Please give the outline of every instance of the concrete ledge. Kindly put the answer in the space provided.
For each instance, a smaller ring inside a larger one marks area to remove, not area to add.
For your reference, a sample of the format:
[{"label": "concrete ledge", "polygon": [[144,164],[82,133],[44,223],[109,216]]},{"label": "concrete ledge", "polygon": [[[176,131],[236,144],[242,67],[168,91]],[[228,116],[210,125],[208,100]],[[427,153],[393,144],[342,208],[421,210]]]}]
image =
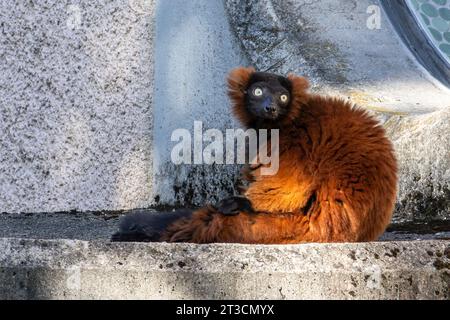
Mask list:
[{"label": "concrete ledge", "polygon": [[275,246],[217,244],[213,245],[124,243],[92,242],[73,240],[31,240],[2,238],[0,242],[0,299],[107,299],[111,298],[120,299],[448,299],[450,295],[450,241],[410,241],[348,244],[314,244]]}]

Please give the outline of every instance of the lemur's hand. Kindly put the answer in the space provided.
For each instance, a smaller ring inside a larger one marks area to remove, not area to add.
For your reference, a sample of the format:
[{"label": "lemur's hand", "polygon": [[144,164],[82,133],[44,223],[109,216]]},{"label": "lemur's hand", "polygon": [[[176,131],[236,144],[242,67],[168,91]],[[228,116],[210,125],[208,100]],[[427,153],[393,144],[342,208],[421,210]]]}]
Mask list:
[{"label": "lemur's hand", "polygon": [[224,215],[236,215],[240,213],[241,212],[246,212],[250,213],[254,211],[251,203],[246,197],[242,196],[233,196],[220,200],[216,206],[218,212]]}]

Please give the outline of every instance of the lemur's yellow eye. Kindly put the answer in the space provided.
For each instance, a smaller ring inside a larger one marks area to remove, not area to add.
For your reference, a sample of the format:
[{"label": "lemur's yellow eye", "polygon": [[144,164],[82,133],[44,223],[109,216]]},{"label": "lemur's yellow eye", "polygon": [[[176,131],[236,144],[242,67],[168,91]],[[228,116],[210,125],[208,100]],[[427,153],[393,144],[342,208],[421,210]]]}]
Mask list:
[{"label": "lemur's yellow eye", "polygon": [[280,97],[281,102],[286,103],[288,100],[288,96],[286,94],[282,94]]},{"label": "lemur's yellow eye", "polygon": [[263,91],[260,87],[256,87],[258,88],[255,88],[253,92],[254,96],[258,97],[262,96],[263,92]]}]

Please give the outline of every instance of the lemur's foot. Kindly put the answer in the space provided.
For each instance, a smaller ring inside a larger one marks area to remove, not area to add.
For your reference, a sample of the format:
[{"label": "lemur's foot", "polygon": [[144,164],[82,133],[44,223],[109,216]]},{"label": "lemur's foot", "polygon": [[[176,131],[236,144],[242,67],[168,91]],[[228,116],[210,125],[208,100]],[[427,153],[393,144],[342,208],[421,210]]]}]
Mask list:
[{"label": "lemur's foot", "polygon": [[236,215],[240,213],[241,212],[246,212],[250,213],[254,211],[251,203],[246,197],[242,196],[234,196],[223,199],[217,203],[216,207],[218,212],[224,215]]}]

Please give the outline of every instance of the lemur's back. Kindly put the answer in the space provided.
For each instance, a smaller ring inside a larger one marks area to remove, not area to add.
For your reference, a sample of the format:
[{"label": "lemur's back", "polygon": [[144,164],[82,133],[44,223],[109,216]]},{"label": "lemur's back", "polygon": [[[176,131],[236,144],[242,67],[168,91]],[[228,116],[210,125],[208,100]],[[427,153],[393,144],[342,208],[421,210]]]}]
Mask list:
[{"label": "lemur's back", "polygon": [[[302,164],[294,167],[301,167],[304,173],[311,175],[308,188],[317,203],[311,204],[310,221],[310,233],[308,241],[350,241],[374,240],[383,232],[390,221],[396,198],[397,166],[392,145],[385,135],[385,131],[379,123],[364,110],[353,106],[348,102],[335,98],[312,96],[303,108],[298,121],[293,127],[299,141],[295,152],[303,155],[299,160]],[[281,170],[287,168],[280,163]]]}]

